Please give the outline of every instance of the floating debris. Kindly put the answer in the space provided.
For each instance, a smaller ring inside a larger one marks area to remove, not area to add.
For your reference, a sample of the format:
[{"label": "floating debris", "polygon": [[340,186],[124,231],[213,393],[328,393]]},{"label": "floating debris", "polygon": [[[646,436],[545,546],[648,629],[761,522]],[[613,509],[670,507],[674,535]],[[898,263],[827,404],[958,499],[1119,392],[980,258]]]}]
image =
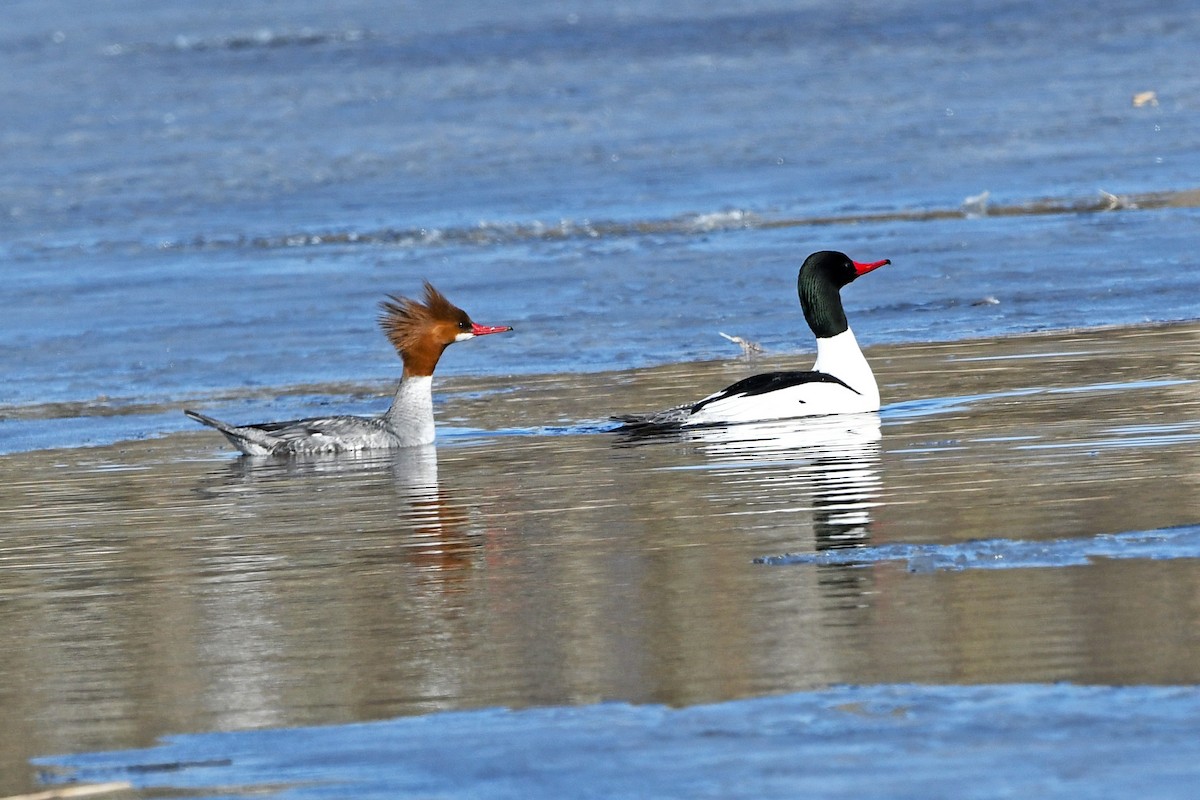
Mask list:
[{"label": "floating debris", "polygon": [[962,207],[965,213],[969,216],[986,216],[988,211],[988,203],[990,196],[990,191],[986,190],[978,194],[970,196],[964,199],[962,203]]},{"label": "floating debris", "polygon": [[764,352],[762,346],[755,342],[749,341],[739,336],[733,336],[723,332],[718,331],[719,335],[735,344],[739,345],[744,356],[749,356]]},{"label": "floating debris", "polygon": [[1149,106],[1152,107],[1157,107],[1159,102],[1155,91],[1142,91],[1133,95],[1132,100],[1132,105],[1137,108]]},{"label": "floating debris", "polygon": [[1136,209],[1138,205],[1132,201],[1101,189],[1100,194],[1107,206],[1106,210]]}]

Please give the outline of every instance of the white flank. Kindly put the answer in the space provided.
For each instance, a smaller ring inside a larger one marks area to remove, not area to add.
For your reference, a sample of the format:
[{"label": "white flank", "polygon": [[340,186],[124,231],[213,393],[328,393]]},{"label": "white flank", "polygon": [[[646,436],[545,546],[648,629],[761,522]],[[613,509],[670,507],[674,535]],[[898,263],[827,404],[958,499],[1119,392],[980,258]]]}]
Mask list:
[{"label": "white flank", "polygon": [[808,382],[754,395],[737,394],[705,403],[701,409],[683,422],[684,426],[763,421],[792,418],[877,411],[880,406],[879,391],[873,374],[850,329],[841,334],[825,339],[818,339],[818,357],[813,369],[839,379],[847,386],[825,381]]}]

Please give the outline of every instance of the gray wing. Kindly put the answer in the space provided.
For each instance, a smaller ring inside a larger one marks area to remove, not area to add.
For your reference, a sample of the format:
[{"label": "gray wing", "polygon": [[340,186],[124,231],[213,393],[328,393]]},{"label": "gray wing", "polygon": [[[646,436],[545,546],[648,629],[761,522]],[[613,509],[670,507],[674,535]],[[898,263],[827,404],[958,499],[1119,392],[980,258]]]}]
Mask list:
[{"label": "gray wing", "polygon": [[387,431],[381,418],[369,418],[349,416],[322,417],[246,426],[263,433],[276,441],[274,452],[311,453],[337,452],[387,446],[390,442]]},{"label": "gray wing", "polygon": [[186,409],[185,414],[194,420],[219,430],[239,450],[248,455],[333,453],[370,447],[388,447],[391,443],[382,419],[344,416],[283,421],[241,426],[236,426]]}]

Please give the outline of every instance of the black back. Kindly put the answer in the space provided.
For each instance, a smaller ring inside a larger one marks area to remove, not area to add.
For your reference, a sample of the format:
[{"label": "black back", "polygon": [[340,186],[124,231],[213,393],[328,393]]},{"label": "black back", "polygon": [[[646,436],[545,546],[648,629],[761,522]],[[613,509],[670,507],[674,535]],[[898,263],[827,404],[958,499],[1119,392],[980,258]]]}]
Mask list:
[{"label": "black back", "polygon": [[738,395],[750,397],[807,383],[833,383],[843,386],[856,394],[860,394],[842,380],[827,373],[815,371],[785,371],[755,375],[736,382],[721,392],[692,406],[691,413],[696,413],[707,404]]}]

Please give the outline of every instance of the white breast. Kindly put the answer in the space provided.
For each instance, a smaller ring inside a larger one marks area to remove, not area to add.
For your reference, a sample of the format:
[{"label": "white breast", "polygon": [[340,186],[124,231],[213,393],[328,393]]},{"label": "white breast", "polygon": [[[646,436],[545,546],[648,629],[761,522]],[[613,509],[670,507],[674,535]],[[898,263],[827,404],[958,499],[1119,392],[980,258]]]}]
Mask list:
[{"label": "white breast", "polygon": [[408,376],[401,381],[392,404],[384,418],[390,431],[397,439],[400,446],[410,446],[428,444],[434,442],[435,432],[432,399],[432,376]]},{"label": "white breast", "polygon": [[880,406],[880,397],[878,387],[872,371],[856,340],[852,330],[848,328],[845,332],[833,337],[817,340],[818,352],[814,370],[824,372],[840,379],[855,390],[867,406],[855,411],[877,411]]}]

